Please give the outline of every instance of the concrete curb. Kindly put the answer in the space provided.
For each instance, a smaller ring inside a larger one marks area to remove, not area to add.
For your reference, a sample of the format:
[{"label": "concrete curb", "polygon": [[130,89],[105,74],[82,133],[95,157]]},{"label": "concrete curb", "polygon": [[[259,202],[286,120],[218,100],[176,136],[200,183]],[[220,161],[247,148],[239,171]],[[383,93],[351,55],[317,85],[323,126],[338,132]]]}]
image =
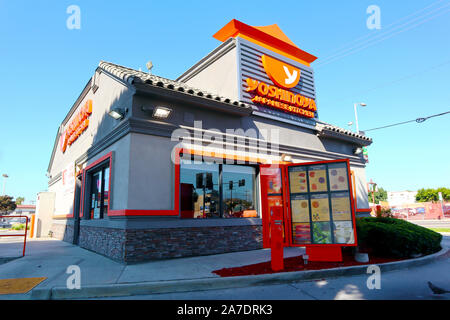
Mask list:
[{"label": "concrete curb", "polygon": [[22,258],[22,256],[17,256],[19,257],[0,257],[0,264],[8,263],[9,262],[16,259]]},{"label": "concrete curb", "polygon": [[[329,269],[305,271],[286,272],[280,273],[249,276],[242,276],[218,278],[213,277],[209,278],[181,280],[129,283],[125,283],[101,285],[90,285],[84,286],[80,289],[69,289],[65,287],[39,288],[33,290],[30,299],[81,299],[107,297],[115,297],[150,294],[213,290],[284,283],[289,282],[347,276],[362,274],[366,274],[368,265],[363,265]],[[422,257],[403,261],[378,264],[382,272],[390,271],[419,266],[433,261],[446,254],[449,249],[445,248],[436,253]]]}]

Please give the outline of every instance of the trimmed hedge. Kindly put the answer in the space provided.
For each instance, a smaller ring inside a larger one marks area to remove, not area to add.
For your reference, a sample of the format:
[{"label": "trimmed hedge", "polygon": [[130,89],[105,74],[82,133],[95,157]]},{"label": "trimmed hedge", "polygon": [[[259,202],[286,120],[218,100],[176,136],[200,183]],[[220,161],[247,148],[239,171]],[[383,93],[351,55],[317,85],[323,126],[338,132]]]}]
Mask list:
[{"label": "trimmed hedge", "polygon": [[435,253],[441,249],[440,243],[442,239],[442,235],[431,230],[403,220],[385,217],[381,218],[366,217],[356,219],[356,225],[358,241],[361,251],[365,251],[378,257],[401,258],[406,258],[418,255],[425,255]]}]

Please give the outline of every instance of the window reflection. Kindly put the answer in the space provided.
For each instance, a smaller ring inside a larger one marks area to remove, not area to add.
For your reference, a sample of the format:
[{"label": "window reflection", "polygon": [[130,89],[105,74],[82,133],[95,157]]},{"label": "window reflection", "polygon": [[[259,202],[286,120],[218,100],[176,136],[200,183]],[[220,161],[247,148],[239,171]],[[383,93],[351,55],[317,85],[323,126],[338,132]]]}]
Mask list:
[{"label": "window reflection", "polygon": [[205,218],[220,217],[219,204],[220,204],[219,191],[219,167],[215,164],[186,164],[182,161],[180,178],[181,184],[181,218]]},{"label": "window reflection", "polygon": [[[194,164],[189,161],[182,160],[180,174],[181,202],[181,218],[233,218],[254,217],[258,217],[255,205],[255,168],[249,166],[227,165],[222,165],[205,163],[199,164]],[[219,180],[221,174],[222,176],[221,186]]]},{"label": "window reflection", "polygon": [[224,211],[223,218],[229,218],[256,217],[257,215],[255,204],[255,194],[254,190],[255,170],[253,167],[233,165],[224,165],[223,168]]}]

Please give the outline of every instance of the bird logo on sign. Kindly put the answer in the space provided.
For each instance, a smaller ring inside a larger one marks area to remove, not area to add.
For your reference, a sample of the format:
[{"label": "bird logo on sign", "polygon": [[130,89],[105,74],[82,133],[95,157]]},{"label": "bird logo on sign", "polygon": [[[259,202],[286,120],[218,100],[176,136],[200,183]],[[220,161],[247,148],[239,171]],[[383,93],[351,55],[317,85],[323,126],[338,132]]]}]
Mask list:
[{"label": "bird logo on sign", "polygon": [[300,69],[291,65],[274,58],[263,54],[261,58],[263,66],[266,73],[272,81],[272,82],[280,87],[289,89],[295,87],[298,83],[300,79]]}]

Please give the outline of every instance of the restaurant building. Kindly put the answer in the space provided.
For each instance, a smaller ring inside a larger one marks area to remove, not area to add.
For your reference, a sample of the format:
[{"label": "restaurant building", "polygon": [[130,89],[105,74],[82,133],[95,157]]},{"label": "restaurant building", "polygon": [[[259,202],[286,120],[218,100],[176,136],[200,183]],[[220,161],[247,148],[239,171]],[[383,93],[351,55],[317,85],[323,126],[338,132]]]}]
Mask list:
[{"label": "restaurant building", "polygon": [[[270,216],[267,210],[272,204],[285,207],[284,237],[286,246],[296,243],[292,231],[294,227],[284,174],[288,164],[320,163],[333,173],[346,172],[350,178],[345,193],[352,205],[350,212],[353,217],[371,212],[368,208],[364,159],[358,151],[373,141],[368,137],[319,121],[320,108],[334,107],[317,105],[312,64],[317,58],[299,48],[276,26],[253,27],[233,19],[213,36],[222,43],[174,81],[108,62],[101,61],[58,129],[48,169],[49,191],[55,195],[51,233],[55,237],[125,263],[141,261],[259,249],[270,245]],[[355,243],[350,240],[341,241],[331,223],[332,243]],[[327,173],[318,183],[331,182],[333,177]],[[307,233],[304,244],[315,242]],[[303,224],[309,231],[310,221]],[[269,182],[263,175],[273,177]],[[327,183],[330,189],[338,186]]]}]

